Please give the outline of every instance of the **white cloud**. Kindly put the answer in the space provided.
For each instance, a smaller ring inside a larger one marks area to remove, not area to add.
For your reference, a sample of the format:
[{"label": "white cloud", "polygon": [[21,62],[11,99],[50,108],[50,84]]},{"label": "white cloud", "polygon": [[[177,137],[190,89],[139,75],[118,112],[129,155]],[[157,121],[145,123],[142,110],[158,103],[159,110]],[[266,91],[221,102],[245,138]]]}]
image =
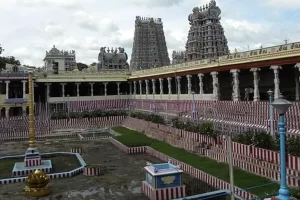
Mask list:
[{"label": "white cloud", "polygon": [[98,38],[89,36],[85,38],[85,44],[87,49],[89,50],[98,51],[103,44],[101,42]]},{"label": "white cloud", "polygon": [[73,16],[74,22],[80,27],[84,29],[87,29],[91,31],[99,31],[101,30],[102,35],[108,35],[119,30],[118,26],[117,25],[112,19],[108,18],[98,18],[88,14],[88,13],[82,11],[78,11],[73,14]]},{"label": "white cloud", "polygon": [[59,7],[71,9],[76,8],[79,6],[79,0],[17,0],[17,3],[20,4],[27,6],[41,6],[45,7],[52,6],[57,6]]},{"label": "white cloud", "polygon": [[170,7],[174,5],[177,5],[184,1],[185,0],[132,0],[132,3],[137,4],[135,5],[143,6],[151,8],[160,7]]},{"label": "white cloud", "polygon": [[50,23],[46,25],[44,29],[45,32],[50,38],[60,36],[64,34],[64,30],[62,26],[52,23]]},{"label": "white cloud", "polygon": [[27,48],[23,47],[16,49],[12,51],[12,53],[15,57],[19,58],[17,57],[22,57],[26,58],[30,57],[30,53]]},{"label": "white cloud", "polygon": [[300,1],[298,0],[284,0],[286,1],[278,0],[264,0],[263,3],[267,6],[273,7],[281,9],[295,10],[300,9]]},{"label": "white cloud", "polygon": [[73,49],[73,50],[77,49],[81,49],[82,46],[81,46],[79,41],[71,37],[66,39],[65,39],[62,44],[64,49],[65,50],[69,50]]},{"label": "white cloud", "polygon": [[165,37],[167,45],[167,47],[171,53],[174,50],[184,50],[185,48],[185,43],[187,39],[187,34],[181,33],[183,32],[175,31],[166,30],[165,33]]},{"label": "white cloud", "polygon": [[229,43],[229,47],[231,51],[235,49],[235,48],[239,51],[248,50],[248,44],[250,49],[254,49],[260,47],[261,45],[265,46],[274,45],[280,43],[280,40],[276,37],[270,37],[270,33],[273,29],[273,28],[272,24],[262,23],[252,23],[246,20],[241,20],[227,19],[222,22],[225,32],[225,36],[226,36]]},{"label": "white cloud", "polygon": [[[20,47],[20,48],[12,50],[11,53],[16,59],[20,60],[21,64],[31,65],[42,66],[42,60],[44,55],[43,56],[43,52],[39,51],[34,51],[34,54],[31,48],[25,47]],[[35,61],[39,60],[39,59],[41,60],[38,62]]]},{"label": "white cloud", "polygon": [[[2,56],[14,56],[24,64],[33,64],[40,66],[45,55],[45,51],[49,51],[54,43],[59,50],[76,50],[76,61],[83,61],[89,64],[97,60],[100,47],[124,47],[130,58],[132,49],[135,23],[135,16],[150,16],[163,19],[165,35],[170,58],[173,50],[184,50],[190,25],[187,19],[193,8],[207,3],[211,0],[129,0],[125,2],[121,0],[112,0],[104,2],[97,0],[0,0],[1,11],[0,16],[2,20],[0,35],[0,42],[5,50]],[[300,0],[286,0],[282,4],[280,0],[248,1],[231,0],[229,4],[216,1],[222,10],[221,23],[223,25],[230,49],[246,50],[255,48],[260,46],[279,45],[287,37],[292,42],[300,40],[299,12],[294,10],[299,8]],[[256,14],[252,14],[251,10],[255,10]],[[18,5],[18,12],[14,11]]]}]

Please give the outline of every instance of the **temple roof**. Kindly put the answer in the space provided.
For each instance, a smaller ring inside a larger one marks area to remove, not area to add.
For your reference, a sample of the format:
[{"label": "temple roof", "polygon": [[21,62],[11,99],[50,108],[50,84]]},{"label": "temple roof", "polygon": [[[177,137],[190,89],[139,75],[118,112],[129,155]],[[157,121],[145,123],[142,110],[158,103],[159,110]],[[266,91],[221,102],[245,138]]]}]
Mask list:
[{"label": "temple roof", "polygon": [[54,55],[60,55],[61,53],[55,46],[54,44],[53,47],[49,52],[49,54]]},{"label": "temple roof", "polygon": [[46,56],[45,58],[49,57],[53,58],[51,57],[75,57],[75,52],[74,50],[68,51],[61,50],[61,51],[56,48],[54,44],[53,47],[49,52],[47,50],[46,52]]}]

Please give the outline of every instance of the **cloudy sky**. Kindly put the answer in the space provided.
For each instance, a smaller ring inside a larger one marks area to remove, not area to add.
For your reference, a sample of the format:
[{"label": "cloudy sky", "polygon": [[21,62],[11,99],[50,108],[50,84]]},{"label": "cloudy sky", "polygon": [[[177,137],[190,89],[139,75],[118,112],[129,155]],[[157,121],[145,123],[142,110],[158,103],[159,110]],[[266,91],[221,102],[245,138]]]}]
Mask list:
[{"label": "cloudy sky", "polygon": [[[133,42],[134,24],[136,15],[163,19],[165,35],[170,57],[172,50],[183,50],[186,42],[189,25],[187,18],[194,7],[209,3],[210,0],[0,0],[0,22],[1,26],[0,37],[0,43],[5,50],[3,56],[15,56],[22,64],[42,66],[45,53],[55,44],[59,50],[76,50],[77,56],[77,61],[89,64],[96,62],[100,47],[104,46],[115,47],[123,46],[130,57]],[[291,42],[300,41],[300,0],[217,0],[217,4],[222,10],[222,23],[231,50],[237,49],[242,50],[252,49],[262,46],[277,45],[283,43],[286,38]]]}]

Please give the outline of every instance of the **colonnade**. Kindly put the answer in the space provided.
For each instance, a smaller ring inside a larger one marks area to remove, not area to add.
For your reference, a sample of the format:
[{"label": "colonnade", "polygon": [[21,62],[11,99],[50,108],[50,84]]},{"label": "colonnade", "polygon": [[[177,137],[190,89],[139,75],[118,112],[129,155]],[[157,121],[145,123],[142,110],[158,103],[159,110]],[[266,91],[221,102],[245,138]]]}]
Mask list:
[{"label": "colonnade", "polygon": [[[116,94],[119,95],[120,95],[120,86],[121,82],[103,82],[104,88],[104,96],[107,96],[107,85],[110,84],[115,84],[117,85],[117,89]],[[46,95],[48,101],[50,97],[50,86],[53,84],[51,83],[45,83],[46,87]],[[75,82],[76,87],[76,91],[77,97],[80,97],[80,83]],[[65,87],[67,83],[60,83],[62,91],[62,96],[60,97],[65,97]],[[94,96],[94,82],[90,82],[89,84],[90,86],[91,96]]]},{"label": "colonnade", "polygon": [[[10,80],[5,80],[7,81],[0,81],[0,83],[3,83],[4,82],[6,87],[6,91],[5,89],[6,93],[5,92],[6,97],[4,98],[9,99],[9,94],[10,88],[9,86],[11,82]],[[21,97],[25,99],[26,97],[26,86],[27,80],[23,80],[21,81],[23,85],[23,97]]]},{"label": "colonnade", "polygon": [[[137,83],[139,83],[139,93],[141,96],[143,91],[142,86],[143,81],[145,82],[145,86],[146,96],[150,95],[150,91],[152,95],[156,95],[156,81],[159,81],[160,95],[163,95],[164,88],[163,87],[163,78],[153,79],[155,78],[151,79],[152,87],[152,91],[149,90],[149,84],[150,80],[133,80],[133,94],[135,98],[138,93],[137,88]],[[232,101],[238,101],[241,99],[240,90],[240,85],[239,77],[240,69],[231,69],[230,72],[232,76]],[[260,79],[259,74],[261,68],[251,68],[250,71],[253,75],[253,84],[254,88],[253,95],[253,101],[260,101],[259,83]],[[277,65],[273,65],[275,66],[270,66],[270,69],[273,70],[274,76],[274,99],[278,99],[280,95],[280,83],[279,74],[282,67]],[[209,73],[212,77],[213,95],[213,100],[220,100],[220,90],[218,74],[217,70]],[[300,100],[299,92],[300,72],[300,63],[298,63],[294,66],[299,72],[299,77],[295,77],[296,87],[295,91],[296,93],[296,100]],[[198,73],[199,85],[199,90],[198,95],[204,95],[203,82],[204,73]],[[181,94],[181,76],[175,76],[177,96]],[[192,75],[186,75],[187,81],[187,91],[188,95],[192,95],[192,86],[191,81]],[[169,98],[172,94],[172,85],[171,83],[172,77],[167,77],[168,87],[168,92]]]}]

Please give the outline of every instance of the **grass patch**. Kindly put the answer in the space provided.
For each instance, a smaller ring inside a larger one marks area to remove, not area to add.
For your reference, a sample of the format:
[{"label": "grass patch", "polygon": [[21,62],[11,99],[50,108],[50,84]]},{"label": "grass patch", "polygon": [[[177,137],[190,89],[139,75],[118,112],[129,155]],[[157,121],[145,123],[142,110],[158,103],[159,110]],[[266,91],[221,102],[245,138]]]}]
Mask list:
[{"label": "grass patch", "polygon": [[[42,160],[51,160],[52,164],[52,172],[50,173],[57,173],[70,171],[81,166],[76,156],[75,155],[71,155],[63,154],[65,155],[59,154],[56,155],[54,154],[50,155],[42,155]],[[12,171],[14,166],[16,162],[24,162],[24,157],[20,157],[22,158],[10,158],[0,159],[0,179],[8,178],[12,178]]]},{"label": "grass patch", "polygon": [[118,136],[113,137],[120,142],[128,147],[149,146],[155,141],[145,135],[133,130],[128,129],[123,127],[114,127],[113,130],[121,134],[122,135]]},{"label": "grass patch", "polygon": [[0,159],[0,179],[11,178],[12,178],[12,171],[14,166],[16,162],[24,162],[24,158],[22,157],[20,158],[10,158]]},{"label": "grass patch", "polygon": [[[173,158],[183,162],[192,166],[206,173],[216,177],[227,182],[230,182],[229,175],[229,166],[225,163],[221,163],[209,158],[200,156],[180,148],[174,147],[166,143],[156,140],[150,138],[136,131],[131,130],[123,127],[114,127],[113,130],[123,135],[117,136],[114,138],[125,145],[129,147],[138,146],[149,146],[156,150],[165,154]],[[268,179],[245,171],[238,168],[234,167],[234,181],[235,185],[243,189],[250,188],[255,186],[267,184],[272,183],[272,181]],[[252,189],[249,192],[258,196],[265,195],[265,193],[277,192],[279,188],[279,184],[275,183],[274,184]]]},{"label": "grass patch", "polygon": [[81,166],[76,156],[77,155],[60,154],[56,154],[58,155],[52,154],[54,155],[48,155],[42,156],[42,159],[49,160],[51,160],[52,164],[52,172],[50,173],[58,173],[70,171],[75,169]]}]

